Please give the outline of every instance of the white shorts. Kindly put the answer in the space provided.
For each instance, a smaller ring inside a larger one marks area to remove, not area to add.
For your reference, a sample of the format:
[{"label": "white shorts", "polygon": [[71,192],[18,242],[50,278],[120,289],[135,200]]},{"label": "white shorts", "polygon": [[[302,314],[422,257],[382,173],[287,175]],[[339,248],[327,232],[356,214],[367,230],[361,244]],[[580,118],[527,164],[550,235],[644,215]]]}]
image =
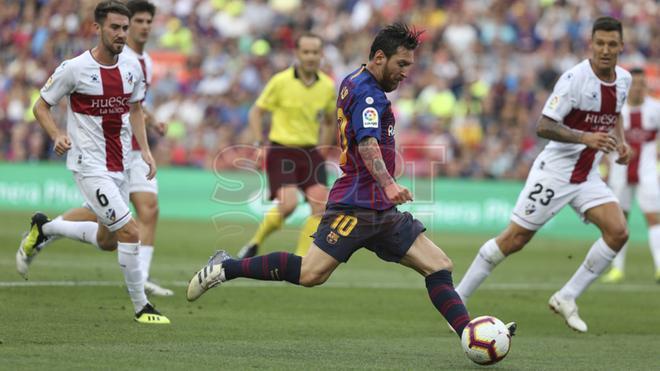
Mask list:
[{"label": "white shorts", "polygon": [[85,175],[75,172],[74,177],[76,183],[83,196],[85,202],[84,206],[93,211],[96,215],[99,222],[104,225],[112,232],[119,230],[131,220],[132,216],[128,205],[129,199],[127,178],[121,173],[110,173],[102,175]]},{"label": "white shorts", "polygon": [[630,185],[624,182],[610,182],[609,184],[618,199],[623,210],[627,212],[631,210],[633,194],[635,195],[639,206],[643,213],[656,213],[660,212],[660,190],[657,183],[653,184],[640,183],[636,185]]},{"label": "white shorts", "polygon": [[549,172],[538,169],[535,165],[529,173],[525,186],[519,195],[510,220],[529,230],[536,231],[559,212],[566,204],[570,204],[573,209],[578,213],[583,221],[587,223],[584,214],[587,210],[600,205],[618,201],[614,194],[601,178],[597,176],[590,177],[584,182],[577,184],[570,183],[569,179],[565,179]]},{"label": "white shorts", "polygon": [[149,172],[149,167],[145,161],[142,158],[140,151],[132,151],[129,158],[130,164],[130,171],[128,172],[129,186],[129,193],[144,192],[158,194],[158,185],[155,177],[150,180],[146,179]]}]

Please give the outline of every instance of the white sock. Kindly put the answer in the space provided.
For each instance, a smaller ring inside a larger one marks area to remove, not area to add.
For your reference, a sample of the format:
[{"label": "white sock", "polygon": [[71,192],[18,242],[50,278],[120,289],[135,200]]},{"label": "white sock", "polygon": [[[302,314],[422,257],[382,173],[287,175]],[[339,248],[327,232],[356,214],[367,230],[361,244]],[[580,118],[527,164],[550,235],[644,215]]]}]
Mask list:
[{"label": "white sock", "polygon": [[144,277],[140,268],[139,253],[139,243],[132,243],[118,242],[118,261],[124,275],[125,281],[129,295],[134,306],[135,313],[139,312],[148,302],[144,289]]},{"label": "white sock", "polygon": [[559,295],[563,298],[569,300],[574,300],[579,297],[590,284],[597,279],[600,275],[610,264],[616,255],[616,252],[607,245],[602,238],[599,238],[592,246],[586,256],[585,260],[567,283],[559,290]]},{"label": "white sock", "polygon": [[624,272],[625,266],[625,260],[628,247],[628,243],[626,243],[623,247],[616,255],[613,261],[612,262],[612,267]]},{"label": "white sock", "polygon": [[660,270],[660,224],[650,226],[649,231],[649,241],[651,252],[653,257],[656,270]]},{"label": "white sock", "polygon": [[490,274],[497,265],[505,259],[505,255],[501,251],[496,242],[495,239],[490,239],[480,248],[477,255],[458,285],[455,290],[463,300],[465,302],[471,295]]},{"label": "white sock", "polygon": [[154,246],[141,245],[139,250],[139,254],[140,266],[144,276],[145,281],[149,278],[149,274],[151,262],[154,250]]},{"label": "white sock", "polygon": [[98,248],[97,236],[98,228],[97,222],[81,221],[68,221],[64,220],[60,217],[59,217],[43,225],[42,229],[45,235],[49,238],[53,236],[64,237],[94,245]]},{"label": "white sock", "polygon": [[[57,240],[61,238],[61,236],[57,235],[48,235],[45,230],[44,233],[47,237],[45,241],[40,244],[38,248],[41,250],[48,246]],[[61,215],[53,219],[51,222],[63,219]],[[44,224],[45,228],[46,224]],[[42,229],[43,231],[43,226]]]}]

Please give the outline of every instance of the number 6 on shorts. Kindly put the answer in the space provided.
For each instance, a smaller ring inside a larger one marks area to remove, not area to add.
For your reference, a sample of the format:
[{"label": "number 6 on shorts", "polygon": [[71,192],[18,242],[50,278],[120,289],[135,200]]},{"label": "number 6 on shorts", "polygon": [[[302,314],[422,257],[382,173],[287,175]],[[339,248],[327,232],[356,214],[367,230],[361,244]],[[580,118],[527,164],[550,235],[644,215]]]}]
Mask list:
[{"label": "number 6 on shorts", "polygon": [[99,202],[100,205],[104,207],[108,205],[108,203],[109,203],[107,198],[104,194],[100,193],[100,189],[99,187],[96,191],[96,197]]}]

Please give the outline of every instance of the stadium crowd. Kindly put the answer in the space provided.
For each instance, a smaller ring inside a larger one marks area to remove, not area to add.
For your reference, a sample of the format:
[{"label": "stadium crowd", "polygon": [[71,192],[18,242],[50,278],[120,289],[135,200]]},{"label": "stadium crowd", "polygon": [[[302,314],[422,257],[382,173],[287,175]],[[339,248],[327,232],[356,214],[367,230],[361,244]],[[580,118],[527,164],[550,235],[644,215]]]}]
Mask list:
[{"label": "stadium crowd", "polygon": [[[152,0],[158,9],[150,42],[147,47],[156,62],[155,77],[147,102],[158,120],[170,124],[166,137],[150,136],[159,165],[191,166],[212,169],[232,169],[235,157],[246,154],[245,148],[232,145],[251,143],[246,131],[248,110],[271,75],[292,63],[295,35],[306,29],[325,37],[323,69],[337,80],[367,60],[366,50],[376,29],[398,19],[425,30],[412,75],[391,98],[397,118],[399,145],[406,161],[415,162],[415,175],[428,175],[433,167],[437,176],[524,179],[532,161],[544,144],[535,136],[535,123],[557,76],[587,56],[592,21],[599,15],[610,15],[623,20],[626,51],[620,61],[625,65],[641,65],[660,60],[659,2],[652,0],[628,1],[470,0]],[[75,56],[93,44],[95,37],[91,13],[96,0],[0,0],[3,10],[0,14],[0,161],[31,161],[56,158],[46,135],[37,124],[30,109],[45,81],[61,60]],[[58,109],[59,121],[64,126],[65,109]]]}]

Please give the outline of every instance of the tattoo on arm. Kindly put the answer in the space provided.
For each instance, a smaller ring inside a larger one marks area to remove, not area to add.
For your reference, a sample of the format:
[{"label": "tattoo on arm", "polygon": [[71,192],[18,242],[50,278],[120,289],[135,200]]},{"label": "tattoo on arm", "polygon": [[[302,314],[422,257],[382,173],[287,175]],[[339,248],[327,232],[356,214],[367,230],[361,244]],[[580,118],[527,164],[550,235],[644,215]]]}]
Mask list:
[{"label": "tattoo on arm", "polygon": [[383,188],[395,181],[389,173],[382,157],[378,141],[373,137],[367,137],[360,142],[358,148],[360,155],[368,170],[378,183]]},{"label": "tattoo on arm", "polygon": [[561,142],[572,143],[582,143],[582,137],[584,132],[570,128],[545,116],[541,116],[537,125],[537,135],[540,137]]}]

